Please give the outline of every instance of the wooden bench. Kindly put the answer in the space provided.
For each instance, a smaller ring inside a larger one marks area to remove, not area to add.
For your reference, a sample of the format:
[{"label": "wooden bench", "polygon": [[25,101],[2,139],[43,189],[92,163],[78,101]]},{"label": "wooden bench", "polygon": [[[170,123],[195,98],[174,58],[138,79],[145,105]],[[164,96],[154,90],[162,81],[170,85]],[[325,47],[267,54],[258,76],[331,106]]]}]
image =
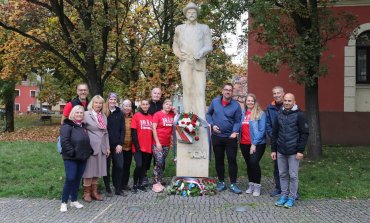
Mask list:
[{"label": "wooden bench", "polygon": [[49,121],[51,125],[52,117],[51,115],[43,115],[41,116],[40,117],[40,121],[44,123],[44,122]]}]

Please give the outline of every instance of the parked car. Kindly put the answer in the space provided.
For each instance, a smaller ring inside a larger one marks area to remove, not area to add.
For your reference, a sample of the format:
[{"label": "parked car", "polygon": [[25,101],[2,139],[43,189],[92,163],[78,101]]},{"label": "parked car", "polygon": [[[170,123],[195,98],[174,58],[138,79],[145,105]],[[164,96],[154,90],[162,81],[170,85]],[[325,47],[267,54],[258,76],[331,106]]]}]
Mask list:
[{"label": "parked car", "polygon": [[46,108],[42,108],[41,110],[42,114],[54,114],[55,112]]},{"label": "parked car", "polygon": [[50,114],[54,114],[55,112],[47,108],[41,108],[41,112],[40,113],[40,108],[36,107],[32,109],[31,112],[35,113]]}]

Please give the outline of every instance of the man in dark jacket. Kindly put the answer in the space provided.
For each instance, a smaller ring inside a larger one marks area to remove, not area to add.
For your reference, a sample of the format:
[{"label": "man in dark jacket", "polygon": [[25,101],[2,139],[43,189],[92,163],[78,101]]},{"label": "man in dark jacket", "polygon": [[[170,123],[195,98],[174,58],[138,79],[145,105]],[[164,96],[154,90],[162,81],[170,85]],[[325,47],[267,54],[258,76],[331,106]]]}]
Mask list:
[{"label": "man in dark jacket", "polygon": [[[275,86],[272,90],[273,96],[274,101],[270,103],[267,107],[266,112],[266,133],[271,141],[272,135],[273,124],[276,118],[277,114],[283,107],[283,102],[284,92],[283,88],[279,86]],[[279,195],[280,195],[281,191],[278,166],[277,160],[274,160],[274,173],[273,171],[275,184],[275,189],[271,194],[272,197]]]},{"label": "man in dark jacket", "polygon": [[238,194],[242,193],[237,184],[236,185],[238,168],[236,160],[238,144],[237,143],[237,136],[240,129],[241,123],[242,112],[239,104],[236,100],[232,99],[233,85],[229,83],[224,85],[222,92],[222,97],[217,97],[213,99],[209,107],[209,109],[206,115],[207,122],[211,125],[212,131],[212,141],[215,157],[216,171],[218,176],[219,182],[217,185],[217,190],[220,191],[226,190],[226,186],[224,180],[224,171],[225,173],[224,161],[225,151],[228,160],[230,183],[231,183],[230,188],[231,192]]},{"label": "man in dark jacket", "polygon": [[278,201],[274,204],[277,206],[284,206],[285,208],[289,208],[293,207],[296,198],[298,189],[298,172],[300,160],[303,158],[303,153],[308,139],[309,131],[306,118],[304,114],[295,103],[295,98],[293,94],[288,93],[284,96],[283,109],[277,115],[273,126],[271,147],[272,151],[271,156],[273,160],[277,160],[279,168],[279,173],[281,189],[282,194]]}]

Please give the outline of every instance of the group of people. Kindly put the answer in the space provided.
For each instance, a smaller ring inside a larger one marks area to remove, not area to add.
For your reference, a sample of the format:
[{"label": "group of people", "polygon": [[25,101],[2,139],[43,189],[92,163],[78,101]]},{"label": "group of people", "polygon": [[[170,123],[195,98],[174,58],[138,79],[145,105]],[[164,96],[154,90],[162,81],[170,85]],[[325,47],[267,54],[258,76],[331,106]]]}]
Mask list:
[{"label": "group of people", "polygon": [[[126,196],[125,192],[130,190],[134,193],[146,190],[144,179],[151,165],[153,155],[155,162],[153,170],[154,182],[152,190],[161,193],[164,189],[162,178],[166,159],[170,147],[172,132],[172,127],[176,111],[173,109],[171,100],[167,99],[160,101],[161,95],[161,88],[152,89],[152,99],[142,99],[138,112],[134,114],[131,101],[127,99],[123,101],[122,107],[117,107],[119,99],[116,93],[109,93],[106,100],[98,94],[88,101],[88,84],[78,84],[77,89],[77,97],[66,104],[62,116],[60,133],[62,150],[66,176],[62,194],[61,212],[66,212],[68,200],[71,200],[70,207],[83,208],[82,204],[77,201],[77,196],[81,180],[83,178],[83,198],[85,202],[100,201],[104,199],[98,190],[98,179],[103,177],[107,196],[114,196],[110,185],[112,180],[115,195]],[[128,186],[132,157],[136,164],[134,172],[132,189]]]},{"label": "group of people", "polygon": [[247,94],[245,102],[245,107],[241,108],[238,102],[232,98],[233,85],[229,83],[224,85],[222,95],[213,99],[206,114],[206,118],[212,129],[212,141],[215,158],[215,163],[218,179],[217,190],[222,191],[227,189],[224,175],[225,169],[224,158],[226,152],[230,182],[229,191],[238,194],[243,193],[237,184],[237,176],[238,172],[237,159],[238,144],[247,166],[248,184],[246,193],[258,197],[261,193],[261,169],[259,163],[265,151],[266,147],[267,137],[271,140],[271,157],[274,162],[274,178],[276,187],[271,196],[280,196],[275,205],[289,208],[293,207],[296,199],[298,199],[298,170],[300,161],[303,157],[303,153],[307,142],[309,133],[307,121],[304,114],[296,104],[294,95],[290,93],[285,94],[282,87],[277,86],[272,89],[274,101],[268,105],[265,112],[260,106],[255,95],[251,93]]},{"label": "group of people", "polygon": [[[125,191],[147,191],[145,180],[154,156],[153,181],[152,190],[158,193],[164,190],[162,177],[165,167],[165,161],[170,149],[171,139],[176,111],[173,107],[170,99],[161,100],[161,88],[154,88],[151,93],[152,99],[142,99],[138,112],[134,113],[131,100],[124,100],[121,107],[117,107],[119,100],[117,93],[109,93],[106,101],[98,94],[88,101],[88,86],[80,83],[77,87],[77,97],[66,104],[62,116],[60,133],[63,157],[66,175],[62,196],[61,212],[67,211],[67,203],[70,198],[70,207],[83,208],[82,204],[77,201],[77,196],[81,180],[83,177],[83,199],[87,202],[94,200],[102,201],[103,197],[98,190],[98,179],[103,177],[107,196],[113,196],[110,181],[111,177],[115,195],[126,196]],[[290,93],[285,94],[282,87],[277,86],[272,89],[274,100],[264,111],[260,106],[255,95],[251,93],[247,94],[244,108],[233,97],[233,85],[228,83],[223,86],[222,95],[213,99],[206,113],[206,118],[211,127],[212,133],[211,137],[215,159],[216,170],[218,179],[217,190],[222,191],[227,189],[225,182],[225,167],[224,160],[226,152],[230,182],[229,190],[237,195],[242,193],[237,183],[238,166],[237,161],[237,152],[239,147],[247,166],[248,186],[246,193],[258,197],[261,193],[261,169],[259,163],[266,149],[267,136],[271,141],[271,157],[274,161],[274,176],[276,187],[271,196],[281,195],[275,205],[291,208],[298,196],[298,169],[309,134],[307,122],[303,112],[296,106],[294,95]],[[128,186],[132,157],[135,161],[135,166],[132,189]]]}]

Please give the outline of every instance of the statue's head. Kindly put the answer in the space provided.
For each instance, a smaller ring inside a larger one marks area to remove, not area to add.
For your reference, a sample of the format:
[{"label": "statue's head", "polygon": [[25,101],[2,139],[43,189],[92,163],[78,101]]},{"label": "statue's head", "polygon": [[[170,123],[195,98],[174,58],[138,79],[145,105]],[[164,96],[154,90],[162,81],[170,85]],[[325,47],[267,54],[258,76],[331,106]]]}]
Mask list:
[{"label": "statue's head", "polygon": [[183,14],[186,16],[187,11],[190,9],[194,9],[196,11],[197,15],[199,14],[199,10],[198,6],[194,3],[193,2],[189,2],[183,9]]}]

